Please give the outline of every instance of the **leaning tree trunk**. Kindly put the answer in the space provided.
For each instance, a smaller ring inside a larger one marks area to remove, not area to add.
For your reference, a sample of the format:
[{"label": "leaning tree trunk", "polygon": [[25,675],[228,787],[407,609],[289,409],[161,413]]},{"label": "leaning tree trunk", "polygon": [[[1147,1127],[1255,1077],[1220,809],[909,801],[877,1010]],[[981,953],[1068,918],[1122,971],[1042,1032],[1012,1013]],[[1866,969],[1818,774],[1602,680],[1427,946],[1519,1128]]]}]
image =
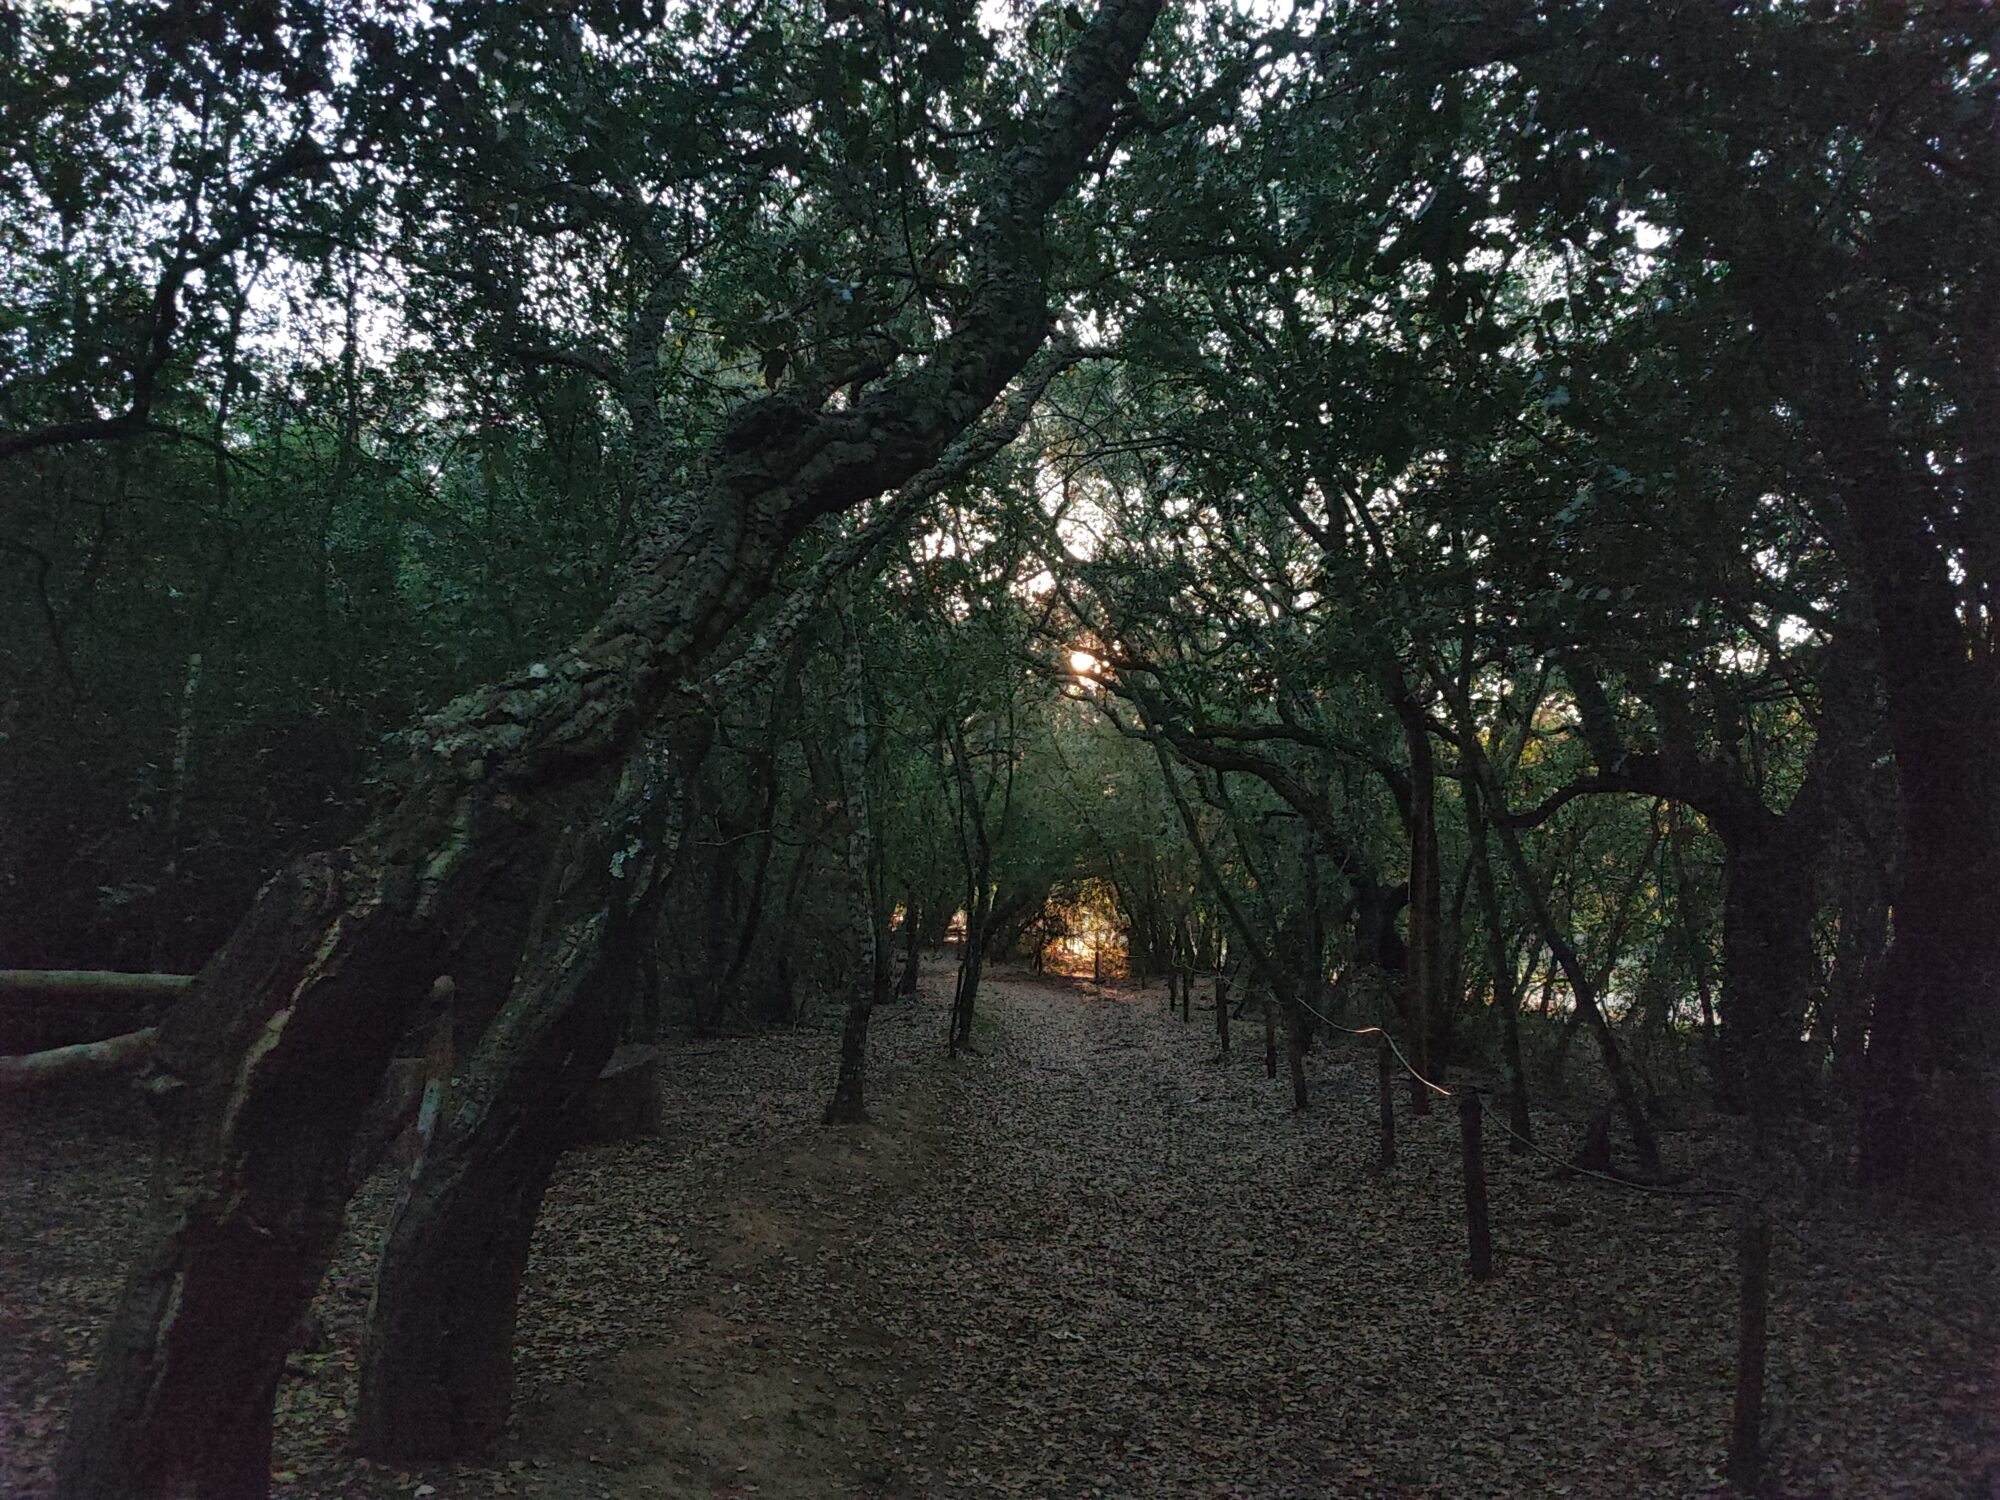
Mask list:
[{"label": "leaning tree trunk", "polygon": [[995,895],[991,873],[992,848],[962,735],[957,725],[951,727],[948,745],[957,789],[961,852],[966,879],[965,932],[948,1029],[948,1052],[953,1056],[970,1047],[977,997],[989,935],[988,923]]},{"label": "leaning tree trunk", "polygon": [[465,1098],[432,1142],[396,1215],[383,1253],[365,1336],[356,1436],[362,1451],[397,1462],[444,1458],[487,1448],[503,1433],[511,1404],[516,1315],[532,1232],[549,1179],[586,1093],[615,1048],[620,1020],[616,978],[629,975],[629,935],[608,933],[615,920],[601,909],[568,921],[532,962],[476,1055]]},{"label": "leaning tree trunk", "polygon": [[606,799],[615,770],[670,688],[698,665],[764,595],[789,545],[815,522],[910,480],[986,409],[1048,335],[1044,220],[1096,151],[1157,13],[1158,0],[1108,0],[1071,50],[1058,91],[995,167],[969,250],[966,312],[926,360],[835,409],[816,390],[779,392],[742,407],[709,452],[700,482],[603,619],[569,648],[419,724],[401,794],[345,849],[300,860],[266,884],[244,922],[207,967],[194,996],[161,1026],[155,1084],[164,1119],[152,1216],[63,1442],[57,1492],[63,1500],[130,1500],[190,1491],[210,1500],[264,1496],[268,1487],[272,1402],[294,1326],[331,1258],[344,1215],[347,1154],[361,1114],[448,951],[487,918],[482,896],[520,861],[543,859],[573,800],[585,806]]},{"label": "leaning tree trunk", "polygon": [[529,922],[528,954],[503,1007],[480,1039],[459,1104],[438,1125],[395,1214],[383,1249],[364,1342],[356,1440],[371,1455],[399,1461],[441,1458],[488,1447],[503,1431],[512,1396],[514,1333],[521,1278],[540,1205],[560,1152],[574,1135],[583,1099],[615,1047],[625,1009],[623,995],[636,973],[692,811],[692,785],[709,742],[706,732],[670,733],[669,777],[677,784],[663,795],[644,753],[630,762],[616,808],[587,817],[567,842],[539,908]]}]

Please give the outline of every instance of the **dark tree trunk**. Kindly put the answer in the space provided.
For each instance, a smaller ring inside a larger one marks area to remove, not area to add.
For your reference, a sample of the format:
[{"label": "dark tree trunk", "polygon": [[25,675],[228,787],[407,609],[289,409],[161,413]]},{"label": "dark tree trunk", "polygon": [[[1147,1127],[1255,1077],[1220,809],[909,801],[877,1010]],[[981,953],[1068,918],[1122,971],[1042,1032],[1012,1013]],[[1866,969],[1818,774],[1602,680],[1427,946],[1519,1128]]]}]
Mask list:
[{"label": "dark tree trunk", "polygon": [[1294,1002],[1286,1005],[1285,1029],[1288,1061],[1294,1110],[1302,1112],[1310,1108],[1310,1102],[1304,1064],[1305,1054],[1305,1019],[1300,1007]]},{"label": "dark tree trunk", "polygon": [[[1439,993],[1440,966],[1439,935],[1442,917],[1441,885],[1436,825],[1435,766],[1426,715],[1400,678],[1391,675],[1390,694],[1402,726],[1410,763],[1410,895],[1409,940],[1405,977],[1405,1025],[1414,1071],[1427,1079],[1446,1061],[1448,1050],[1448,1018]],[[1413,1078],[1413,1112],[1426,1115],[1430,1107],[1429,1090]]]},{"label": "dark tree trunk", "polygon": [[949,1022],[948,1051],[953,1055],[970,1047],[977,997],[982,978],[991,898],[986,866],[983,861],[975,873],[976,882],[968,903],[965,933]]},{"label": "dark tree trunk", "polygon": [[[439,1121],[394,1216],[384,1245],[364,1339],[356,1437],[365,1452],[395,1461],[441,1458],[488,1448],[504,1430],[512,1394],[515,1319],[529,1244],[550,1175],[564,1146],[582,1132],[588,1095],[616,1047],[626,991],[635,975],[691,810],[689,796],[649,796],[644,755],[634,758],[616,807],[583,820],[530,927],[528,958],[505,1004],[476,1047],[462,1097]],[[674,767],[684,790],[699,770],[700,752]]]},{"label": "dark tree trunk", "polygon": [[847,625],[846,658],[848,725],[842,771],[847,829],[847,859],[851,896],[851,974],[835,1090],[824,1117],[827,1125],[859,1124],[865,1121],[866,1040],[873,1006],[886,973],[881,963],[875,852],[873,846],[868,785],[870,759],[867,711],[863,691],[866,675],[858,636],[850,616]]},{"label": "dark tree trunk", "polygon": [[1467,778],[1463,790],[1471,863],[1481,909],[1487,964],[1492,976],[1492,1002],[1500,1015],[1503,1056],[1509,1079],[1510,1154],[1523,1154],[1534,1136],[1519,1031],[1520,996],[1514,962],[1507,950],[1496,883],[1492,872],[1483,797],[1476,778]]},{"label": "dark tree trunk", "polygon": [[1877,986],[1861,1144],[1863,1175],[1876,1184],[1941,1200],[1963,1199],[1972,1184],[1991,1185],[2000,1177],[2000,1084],[1992,1022],[2000,984],[2000,726],[2000,675],[1991,656],[1968,647],[1941,554],[1912,501],[1895,492],[1885,465],[1858,463],[1846,507],[1861,544],[1884,663],[1888,718],[1902,813],[1890,944]]},{"label": "dark tree trunk", "polygon": [[1869,868],[1862,852],[1844,844],[1837,851],[1837,933],[1826,998],[1832,1049],[1830,1095],[1840,1109],[1850,1110],[1861,1103],[1870,1013],[1888,937],[1888,904],[1879,871]]},{"label": "dark tree trunk", "polygon": [[922,924],[917,908],[912,904],[906,907],[904,922],[904,961],[896,989],[898,995],[907,998],[917,995],[920,975],[920,939]]},{"label": "dark tree trunk", "polygon": [[364,1342],[355,1438],[365,1453],[399,1462],[446,1458],[488,1449],[504,1432],[513,1391],[515,1328],[521,1283],[536,1217],[556,1161],[581,1118],[583,1100],[617,1044],[617,986],[609,977],[630,972],[606,950],[606,918],[600,914],[573,921],[533,966],[477,1054],[465,1101],[427,1151],[384,1246]]},{"label": "dark tree trunk", "polygon": [[268,1487],[272,1398],[294,1327],[329,1261],[343,1220],[348,1152],[361,1114],[448,951],[489,918],[484,894],[521,862],[545,859],[555,803],[606,799],[615,770],[671,686],[687,677],[763,596],[792,541],[817,521],[912,479],[981,414],[1047,338],[1045,217],[1095,153],[1157,13],[1157,0],[1108,0],[1071,50],[1058,90],[997,164],[970,247],[966,311],[928,359],[837,408],[784,392],[746,404],[712,448],[698,488],[605,618],[572,647],[424,722],[413,739],[415,765],[397,800],[346,850],[302,859],[264,887],[249,915],[160,1031],[159,1066],[164,1118],[154,1213],[66,1433],[56,1490],[63,1500],[131,1500],[192,1491],[209,1500],[262,1496]]},{"label": "dark tree trunk", "polygon": [[1224,1058],[1230,1054],[1230,1017],[1228,1001],[1229,980],[1226,970],[1218,963],[1214,986],[1214,1002],[1215,1022],[1220,1053]]},{"label": "dark tree trunk", "polygon": [[1725,1096],[1760,1124],[1798,1107],[1808,1090],[1803,1028],[1817,967],[1813,943],[1813,864],[1805,849],[1789,835],[1786,818],[1766,814],[1740,824],[1720,824],[1726,850],[1719,1061]]}]

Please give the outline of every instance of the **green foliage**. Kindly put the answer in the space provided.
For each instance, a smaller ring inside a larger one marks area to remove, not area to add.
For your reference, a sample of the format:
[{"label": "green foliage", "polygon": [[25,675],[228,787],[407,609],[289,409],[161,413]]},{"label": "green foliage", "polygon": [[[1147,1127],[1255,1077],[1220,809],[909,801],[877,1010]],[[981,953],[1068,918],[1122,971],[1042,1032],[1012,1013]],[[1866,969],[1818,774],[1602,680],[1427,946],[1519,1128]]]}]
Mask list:
[{"label": "green foliage", "polygon": [[[1441,1000],[1475,1051],[1494,989],[1571,1001],[1550,954],[1567,942],[1623,1026],[1704,1027],[1720,982],[1732,853],[1758,828],[1808,825],[1839,782],[1842,860],[1881,863],[1896,822],[1880,607],[1903,583],[1941,592],[1961,663],[1991,652],[1990,377],[1993,49],[1972,8],[1760,7],[1690,30],[1669,12],[1559,5],[1547,17],[1330,3],[1281,19],[1216,5],[1176,14],[1124,105],[1109,169],[1050,238],[1066,330],[1090,346],[1017,447],[881,544],[843,596],[865,663],[875,833],[884,901],[937,929],[983,879],[1013,942],[1047,904],[1108,881],[1143,966],[1244,957],[1230,904],[1281,952],[1327,937],[1322,976],[1395,980],[1422,841],[1416,762],[1435,756]],[[947,335],[974,300],[966,155],[1021,148],[1018,104],[1045,92],[1076,32],[1073,7],[1027,6],[996,27],[977,6],[360,6],[295,0],[259,8],[36,7],[6,19],[0,107],[0,728],[6,747],[0,941],[19,962],[199,962],[277,862],[353,829],[395,730],[423,706],[533,660],[597,615],[739,402],[760,390],[834,407]],[[712,747],[684,768],[694,809],[658,960],[697,1021],[789,1012],[840,977],[843,674],[833,628],[813,622],[781,664],[701,715]],[[1538,809],[1488,911],[1477,895],[1465,790],[1485,758],[1500,816]],[[1848,872],[1814,896],[1818,993],[1841,988],[1831,962],[1873,882]],[[773,621],[847,523],[805,537],[745,638]],[[1905,552],[1882,553],[1851,459],[1896,488]],[[1070,651],[1094,652],[1102,681],[1079,685]]]}]

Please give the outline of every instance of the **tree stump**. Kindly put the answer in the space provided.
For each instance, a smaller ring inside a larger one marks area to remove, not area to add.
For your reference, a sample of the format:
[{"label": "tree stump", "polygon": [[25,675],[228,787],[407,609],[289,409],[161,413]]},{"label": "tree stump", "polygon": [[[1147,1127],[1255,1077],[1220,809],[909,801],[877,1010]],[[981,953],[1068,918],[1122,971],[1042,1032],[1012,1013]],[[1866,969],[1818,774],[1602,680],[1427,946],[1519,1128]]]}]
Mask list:
[{"label": "tree stump", "polygon": [[617,1048],[587,1093],[578,1137],[583,1141],[604,1142],[638,1138],[658,1134],[662,1121],[661,1079],[662,1065],[660,1049],[650,1045],[628,1045]]}]

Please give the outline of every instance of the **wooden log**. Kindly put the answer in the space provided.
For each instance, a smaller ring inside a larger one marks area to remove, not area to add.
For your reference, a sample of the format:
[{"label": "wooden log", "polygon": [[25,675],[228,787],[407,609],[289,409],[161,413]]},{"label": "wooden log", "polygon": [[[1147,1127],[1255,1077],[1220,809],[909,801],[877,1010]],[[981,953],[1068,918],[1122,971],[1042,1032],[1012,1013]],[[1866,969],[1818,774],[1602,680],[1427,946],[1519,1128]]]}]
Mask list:
[{"label": "wooden log", "polygon": [[1761,1423],[1765,1379],[1768,1290],[1769,1225],[1761,1205],[1754,1202],[1745,1205],[1741,1226],[1739,1249],[1739,1338],[1734,1398],[1725,1474],[1744,1496],[1756,1496],[1762,1492],[1763,1461]]},{"label": "wooden log", "polygon": [[1471,1279],[1478,1282],[1490,1279],[1492,1274],[1492,1248],[1488,1218],[1488,1205],[1483,1156],[1482,1103],[1477,1089],[1469,1086],[1459,1089],[1457,1100],[1461,1129],[1461,1141],[1468,1235],[1468,1266]]},{"label": "wooden log", "polygon": [[42,970],[0,969],[0,999],[17,996],[41,998],[70,996],[147,998],[169,1003],[196,985],[197,976],[172,974],[84,970]]},{"label": "wooden log", "polygon": [[151,1027],[97,1042],[70,1045],[19,1056],[0,1057],[0,1093],[21,1094],[47,1087],[95,1079],[136,1069],[150,1057],[156,1031]]}]

